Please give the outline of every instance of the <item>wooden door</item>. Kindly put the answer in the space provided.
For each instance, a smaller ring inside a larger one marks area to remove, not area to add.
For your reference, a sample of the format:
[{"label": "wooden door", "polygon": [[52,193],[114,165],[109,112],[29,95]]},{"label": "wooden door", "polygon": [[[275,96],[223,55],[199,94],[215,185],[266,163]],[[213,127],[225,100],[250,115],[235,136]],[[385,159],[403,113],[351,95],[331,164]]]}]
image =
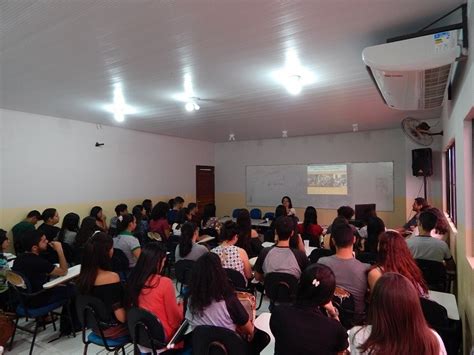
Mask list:
[{"label": "wooden door", "polygon": [[196,202],[198,206],[199,212],[202,216],[203,209],[205,205],[211,203],[215,204],[215,196],[214,173],[214,166],[196,166]]}]

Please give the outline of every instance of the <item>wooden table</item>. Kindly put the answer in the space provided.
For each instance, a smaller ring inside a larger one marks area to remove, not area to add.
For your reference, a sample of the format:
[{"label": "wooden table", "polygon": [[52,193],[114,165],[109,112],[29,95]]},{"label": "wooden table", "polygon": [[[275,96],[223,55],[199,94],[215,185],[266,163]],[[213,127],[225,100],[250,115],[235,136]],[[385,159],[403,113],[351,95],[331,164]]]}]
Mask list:
[{"label": "wooden table", "polygon": [[429,299],[436,302],[446,308],[449,319],[456,320],[460,320],[456,299],[453,294],[435,291],[429,290]]},{"label": "wooden table", "polygon": [[76,265],[70,268],[69,267],[67,274],[63,276],[58,277],[44,284],[43,283],[43,288],[48,289],[52,288],[73,279],[79,275],[81,269],[81,265]]}]

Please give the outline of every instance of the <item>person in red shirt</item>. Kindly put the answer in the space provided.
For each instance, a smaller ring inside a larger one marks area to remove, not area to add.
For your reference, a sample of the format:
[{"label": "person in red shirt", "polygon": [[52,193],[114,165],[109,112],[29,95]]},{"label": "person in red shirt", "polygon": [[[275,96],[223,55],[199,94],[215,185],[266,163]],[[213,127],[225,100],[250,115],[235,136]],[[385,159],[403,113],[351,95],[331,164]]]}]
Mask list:
[{"label": "person in red shirt", "polygon": [[128,279],[128,287],[132,306],[140,307],[154,314],[160,321],[164,329],[166,341],[169,341],[181,324],[184,317],[182,304],[177,303],[174,287],[172,280],[160,274],[166,261],[166,248],[161,244],[157,242],[151,242],[145,245],[135,267],[132,271]]},{"label": "person in red shirt", "polygon": [[304,239],[309,240],[311,246],[315,246],[320,247],[320,237],[324,229],[318,224],[317,217],[317,212],[315,208],[311,206],[308,206],[305,211],[304,217],[304,221],[302,224],[298,224],[298,231]]}]

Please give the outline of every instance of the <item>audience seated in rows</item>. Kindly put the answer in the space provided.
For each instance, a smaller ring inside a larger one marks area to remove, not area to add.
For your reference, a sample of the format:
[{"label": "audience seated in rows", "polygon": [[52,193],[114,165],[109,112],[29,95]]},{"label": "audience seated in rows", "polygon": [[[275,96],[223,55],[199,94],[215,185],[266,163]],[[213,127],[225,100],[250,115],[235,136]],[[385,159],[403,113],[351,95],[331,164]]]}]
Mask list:
[{"label": "audience seated in rows", "polygon": [[246,280],[251,279],[252,277],[252,271],[247,253],[244,249],[236,246],[239,237],[238,234],[238,229],[236,223],[232,221],[227,221],[222,227],[220,233],[220,238],[221,244],[215,248],[211,250],[211,252],[217,254],[221,261],[222,267],[235,270],[240,272]]},{"label": "audience seated in rows", "polygon": [[318,262],[331,268],[335,275],[336,285],[347,291],[353,296],[355,303],[355,315],[354,319],[358,321],[363,319],[365,311],[365,297],[367,289],[367,272],[370,266],[355,259],[353,251],[353,245],[357,241],[350,224],[338,223],[333,226],[331,238],[335,245],[336,249],[336,254],[331,256],[320,258]]},{"label": "audience seated in rows", "polygon": [[107,338],[119,338],[128,334],[126,323],[126,304],[125,291],[121,282],[118,274],[112,271],[111,260],[114,252],[112,237],[103,232],[99,231],[92,235],[86,243],[79,276],[76,283],[79,294],[92,296],[101,300],[104,304],[108,313],[112,316],[113,322],[105,329],[104,334]]},{"label": "audience seated in rows", "polygon": [[290,247],[290,239],[294,232],[294,223],[292,217],[288,217],[282,216],[277,219],[275,223],[275,232],[278,239],[277,244],[271,247],[265,248],[262,250],[255,264],[255,278],[260,281],[264,281],[264,275],[270,273],[276,272],[287,273],[292,275],[299,279],[303,270],[307,267],[309,261],[306,255],[303,251]]},{"label": "audience seated in rows", "polygon": [[28,213],[26,218],[22,221],[13,226],[12,230],[14,249],[17,254],[24,252],[22,245],[22,238],[24,234],[29,231],[35,230],[35,226],[38,222],[42,220],[42,217],[39,211],[33,210]]},{"label": "audience seated in rows", "polygon": [[154,233],[158,233],[165,242],[170,236],[170,226],[167,219],[168,205],[164,202],[158,202],[153,208],[150,218],[149,225],[149,231]]},{"label": "audience seated in rows", "polygon": [[305,211],[304,215],[304,219],[302,224],[298,224],[298,233],[302,235],[303,239],[309,240],[309,244],[312,246],[318,247],[321,245],[320,241],[320,237],[323,233],[323,229],[318,223],[317,216],[317,212],[315,208],[311,206],[308,206]]},{"label": "audience seated in rows", "polygon": [[420,303],[419,292],[410,280],[400,274],[387,272],[376,283],[372,293],[368,315],[368,325],[361,327],[354,327],[350,331],[351,354],[416,354],[445,355],[446,351],[443,342],[440,337],[434,330],[430,329],[424,317]]},{"label": "audience seated in rows", "polygon": [[[101,206],[94,206],[91,210],[89,216],[95,218],[97,224],[104,232],[108,232],[108,227],[106,221],[106,217]],[[119,209],[123,208],[122,204],[116,207],[116,211],[118,207]],[[116,222],[115,220],[114,228],[116,228]]]},{"label": "audience seated in rows", "polygon": [[372,266],[368,274],[368,281],[371,292],[373,290],[377,281],[384,274],[388,272],[396,272],[406,277],[413,285],[418,292],[420,297],[428,297],[428,289],[421,272],[411,254],[403,237],[397,231],[391,230],[382,233],[379,238],[378,249],[378,256],[376,265]]},{"label": "audience seated in rows", "polygon": [[252,229],[252,224],[249,211],[246,209],[241,209],[238,215],[236,222],[239,233],[238,234],[238,239],[236,245],[237,246],[245,250],[249,258],[257,257],[263,248],[261,241],[257,232],[255,229]]},{"label": "audience seated in rows", "polygon": [[[128,288],[131,302],[131,306],[140,307],[154,314],[160,321],[163,326],[166,341],[169,341],[171,337],[179,327],[183,319],[183,309],[182,304],[177,304],[173,282],[171,279],[161,275],[166,259],[166,249],[162,243],[156,242],[150,242],[144,247],[136,265],[132,271],[128,279]],[[141,353],[148,353],[152,350],[140,347]]]},{"label": "audience seated in rows", "polygon": [[406,242],[411,253],[415,259],[430,260],[440,262],[445,262],[448,269],[454,269],[455,267],[454,261],[451,254],[448,246],[444,241],[431,237],[430,233],[435,227],[437,222],[437,218],[435,214],[429,211],[425,211],[420,213],[418,220],[418,227],[420,235],[408,238]]},{"label": "audience seated in rows", "polygon": [[307,267],[302,274],[298,288],[296,300],[294,305],[277,305],[272,312],[270,323],[270,327],[275,338],[275,355],[291,354],[296,355],[303,355],[316,353],[321,354],[334,354],[344,351],[348,346],[348,338],[346,329],[341,325],[337,317],[337,313],[331,302],[336,286],[334,274],[329,267],[319,264],[314,264]]},{"label": "audience seated in rows", "polygon": [[208,249],[204,246],[196,243],[199,236],[199,229],[193,222],[187,222],[182,225],[181,230],[181,236],[180,241],[175,251],[175,261],[177,262],[181,260],[190,260],[195,261],[204,254],[208,253]]},{"label": "audience seated in rows", "polygon": [[130,214],[124,214],[126,215],[119,216],[117,222],[117,235],[113,239],[113,247],[122,250],[126,256],[129,262],[129,268],[134,268],[139,257],[141,252],[141,247],[138,239],[132,234],[136,227],[136,220],[134,216]]},{"label": "audience seated in rows", "polygon": [[[430,235],[435,238],[440,240],[447,241],[448,234],[449,230],[449,223],[446,218],[444,214],[439,209],[434,207],[430,207],[423,210],[422,212],[426,211],[433,213],[437,217],[437,221],[435,227],[431,230]],[[409,237],[418,236],[420,233],[419,229],[417,225]]]},{"label": "audience seated in rows", "polygon": [[61,242],[67,244],[72,247],[74,245],[78,231],[79,231],[79,226],[80,218],[78,214],[72,212],[65,215],[63,219],[62,226],[57,239]]}]

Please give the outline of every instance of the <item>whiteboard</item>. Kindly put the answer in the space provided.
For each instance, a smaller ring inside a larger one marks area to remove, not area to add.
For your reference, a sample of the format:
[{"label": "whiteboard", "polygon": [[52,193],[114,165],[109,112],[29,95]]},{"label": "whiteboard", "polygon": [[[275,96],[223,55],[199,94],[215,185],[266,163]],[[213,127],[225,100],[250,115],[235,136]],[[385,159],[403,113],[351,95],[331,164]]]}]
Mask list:
[{"label": "whiteboard", "polygon": [[371,162],[369,163],[337,163],[347,165],[347,195],[308,194],[308,165],[274,165],[246,166],[246,202],[248,206],[276,206],[281,203],[281,198],[286,195],[291,197],[294,207],[304,208],[310,205],[317,208],[336,209],[343,205],[353,206],[357,204],[375,203],[378,211],[394,211],[394,191],[393,162]]}]

